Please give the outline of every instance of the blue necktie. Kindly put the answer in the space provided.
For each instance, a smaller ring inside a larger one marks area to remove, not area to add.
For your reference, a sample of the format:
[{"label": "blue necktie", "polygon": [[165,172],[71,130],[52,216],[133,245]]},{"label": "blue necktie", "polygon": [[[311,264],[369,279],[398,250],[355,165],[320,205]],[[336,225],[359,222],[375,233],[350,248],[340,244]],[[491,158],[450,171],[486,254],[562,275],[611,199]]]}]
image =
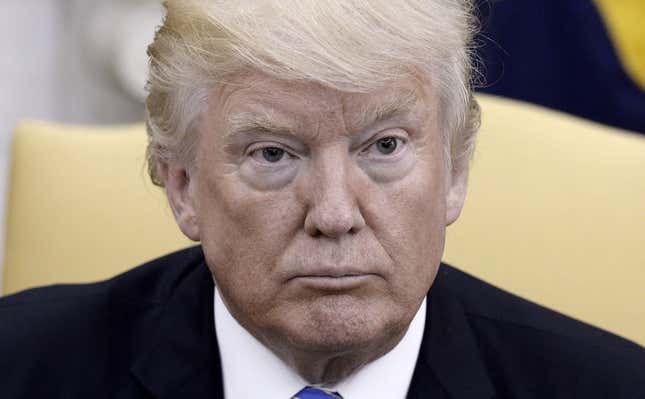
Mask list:
[{"label": "blue necktie", "polygon": [[303,389],[296,394],[292,399],[343,399],[337,392],[333,392],[327,391],[322,389],[309,386]]}]

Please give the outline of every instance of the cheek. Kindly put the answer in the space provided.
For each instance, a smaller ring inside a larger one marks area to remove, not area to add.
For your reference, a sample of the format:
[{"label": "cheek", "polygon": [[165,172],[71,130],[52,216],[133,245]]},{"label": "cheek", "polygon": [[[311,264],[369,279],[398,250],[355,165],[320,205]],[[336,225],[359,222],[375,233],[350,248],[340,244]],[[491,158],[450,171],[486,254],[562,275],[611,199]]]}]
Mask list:
[{"label": "cheek", "polygon": [[292,194],[287,191],[277,194],[269,194],[247,188],[235,175],[218,176],[202,178],[199,185],[197,210],[202,243],[207,261],[218,284],[224,290],[239,296],[238,300],[246,303],[245,295],[275,290],[276,283],[271,278],[277,260],[298,228],[299,208]]},{"label": "cheek", "polygon": [[375,218],[375,234],[396,265],[392,277],[393,285],[399,295],[419,296],[424,296],[433,281],[442,255],[445,235],[445,194],[441,166],[435,162],[430,163],[420,160],[413,171],[404,179],[388,187],[380,195],[381,199],[370,216]]}]

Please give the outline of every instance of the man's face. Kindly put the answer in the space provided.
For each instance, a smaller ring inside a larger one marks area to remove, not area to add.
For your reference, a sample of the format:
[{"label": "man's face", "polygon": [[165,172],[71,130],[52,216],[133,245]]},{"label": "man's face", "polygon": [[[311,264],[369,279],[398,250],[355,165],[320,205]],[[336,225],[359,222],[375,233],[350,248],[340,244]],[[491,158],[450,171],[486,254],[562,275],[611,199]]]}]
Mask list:
[{"label": "man's face", "polygon": [[347,93],[312,83],[279,81],[258,73],[243,74],[212,92],[201,126],[195,165],[182,184],[167,184],[172,203],[173,189],[181,192],[173,206],[183,231],[192,238],[201,240],[205,256],[221,295],[234,317],[250,332],[275,351],[298,350],[331,354],[360,350],[376,351],[399,341],[434,280],[443,250],[445,226],[458,215],[461,204],[446,200],[456,183],[446,172],[437,112],[438,102],[430,87],[411,79],[368,94]]}]

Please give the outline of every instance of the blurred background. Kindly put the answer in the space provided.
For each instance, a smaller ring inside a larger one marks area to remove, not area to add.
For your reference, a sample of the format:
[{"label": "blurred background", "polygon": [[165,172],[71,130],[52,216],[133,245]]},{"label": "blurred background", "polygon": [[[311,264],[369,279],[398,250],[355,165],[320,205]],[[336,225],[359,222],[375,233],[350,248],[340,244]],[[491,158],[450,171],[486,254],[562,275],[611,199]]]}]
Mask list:
[{"label": "blurred background", "polygon": [[[158,0],[0,0],[0,122],[0,227],[6,219],[7,183],[12,132],[19,120],[32,119],[78,124],[95,124],[106,125],[138,122],[143,119],[144,87],[147,63],[146,48],[162,18],[162,8]],[[4,227],[0,231],[0,265],[4,244]]]},{"label": "blurred background", "polygon": [[[599,208],[620,207],[612,196],[618,192],[633,205],[621,213],[606,215],[607,220],[618,219],[616,230],[597,237],[599,245],[587,242],[580,252],[603,245],[613,245],[619,253],[625,225],[637,233],[630,235],[632,270],[639,272],[640,241],[645,244],[643,202],[643,171],[625,176],[612,176],[613,170],[631,171],[643,164],[639,153],[632,153],[629,163],[620,164],[622,154],[602,155],[599,126],[619,128],[608,135],[618,135],[619,147],[643,148],[645,133],[645,0],[479,0],[478,6],[483,30],[476,40],[479,57],[477,83],[478,91],[545,107],[580,119],[549,125],[563,131],[545,132],[544,137],[559,136],[565,143],[569,134],[574,144],[566,144],[570,149],[585,141],[579,131],[592,131],[585,157],[593,158],[595,150],[608,164],[591,163],[606,181],[614,181],[619,188],[609,193],[594,191]],[[25,120],[40,120],[79,125],[123,125],[142,121],[147,62],[146,48],[162,18],[160,0],[0,0],[0,190],[0,280],[5,250],[5,230],[12,144],[16,123]],[[640,315],[640,322],[645,321],[645,292],[635,287],[630,294],[631,309],[625,320]],[[566,301],[580,271],[558,270],[551,283],[562,282],[564,296],[557,303]],[[582,208],[575,223],[586,232],[598,231],[604,227],[593,224],[593,214]],[[22,232],[28,256],[43,249]],[[606,287],[604,264],[598,261],[596,279],[600,287]],[[538,128],[518,119],[518,129],[540,135]],[[617,324],[609,318],[616,313],[614,305],[607,304],[605,327]],[[557,202],[561,188],[570,186],[574,177],[553,188],[553,202]],[[512,180],[512,190],[533,189],[535,179],[522,185]],[[552,236],[560,252],[569,252],[568,242]],[[574,210],[560,209],[564,216],[556,215],[545,205],[543,211],[563,220]],[[527,243],[525,247],[517,246],[518,257],[525,256],[535,243]],[[507,270],[493,250],[490,261],[500,264],[502,279]],[[615,290],[619,291],[631,277],[616,277]],[[143,151],[134,145],[135,162],[143,163]],[[102,225],[96,223],[94,238],[100,241]],[[123,252],[142,243],[123,242]],[[51,201],[43,194],[33,201],[47,204]],[[133,236],[145,241],[147,235],[133,229]],[[535,299],[550,286],[535,287]],[[518,134],[513,149],[527,141]],[[580,163],[569,173],[578,173],[587,166]],[[642,328],[634,324],[632,337],[638,337]],[[119,154],[109,155],[103,161],[107,166]],[[60,177],[71,179],[69,170],[60,170]],[[493,184],[505,185],[492,171]],[[549,138],[548,149],[562,144]],[[488,148],[484,150],[480,165],[485,166]],[[542,169],[536,169],[537,179],[545,179]],[[538,234],[551,235],[548,224]],[[621,254],[608,253],[606,257],[611,261]],[[33,228],[43,222],[34,215]],[[187,245],[173,236],[167,241]],[[129,209],[133,215],[141,215],[141,209]],[[131,204],[149,203],[148,199],[139,199]],[[485,197],[491,189],[484,187],[480,196]],[[101,181],[96,178],[89,183],[100,187]],[[115,219],[113,229],[119,233],[119,221]],[[52,161],[48,168],[56,169],[61,166]],[[176,227],[163,227],[176,235]],[[584,235],[575,238],[580,242],[588,241]],[[582,177],[593,185],[593,176]],[[634,287],[645,286],[637,281],[632,281]],[[527,211],[541,218],[534,208]],[[579,308],[588,307],[581,298]],[[520,119],[526,114],[512,112]],[[135,266],[133,261],[119,267]],[[131,218],[132,230],[138,221]],[[584,197],[581,184],[577,193]],[[53,273],[52,282],[61,280]],[[45,232],[43,241],[53,234]],[[108,257],[112,248],[104,248]]]},{"label": "blurred background", "polygon": [[480,2],[479,10],[483,31],[478,40],[483,61],[483,82],[480,91],[530,102],[611,126],[645,134],[645,0],[498,0]]}]

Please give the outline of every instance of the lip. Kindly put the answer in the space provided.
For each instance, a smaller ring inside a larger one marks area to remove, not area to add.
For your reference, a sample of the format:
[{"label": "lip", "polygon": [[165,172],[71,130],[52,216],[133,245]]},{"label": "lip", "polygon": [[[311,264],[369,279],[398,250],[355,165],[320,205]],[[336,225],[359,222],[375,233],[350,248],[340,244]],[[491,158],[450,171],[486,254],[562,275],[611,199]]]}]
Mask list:
[{"label": "lip", "polygon": [[292,278],[290,280],[306,286],[310,288],[327,291],[345,291],[353,289],[365,284],[377,276],[376,274],[370,273],[354,273],[330,275],[320,274],[315,274],[299,275]]},{"label": "lip", "polygon": [[291,278],[312,277],[323,277],[337,278],[370,275],[374,275],[377,273],[363,269],[352,266],[322,265],[317,265],[314,267],[310,267],[294,273]]}]

